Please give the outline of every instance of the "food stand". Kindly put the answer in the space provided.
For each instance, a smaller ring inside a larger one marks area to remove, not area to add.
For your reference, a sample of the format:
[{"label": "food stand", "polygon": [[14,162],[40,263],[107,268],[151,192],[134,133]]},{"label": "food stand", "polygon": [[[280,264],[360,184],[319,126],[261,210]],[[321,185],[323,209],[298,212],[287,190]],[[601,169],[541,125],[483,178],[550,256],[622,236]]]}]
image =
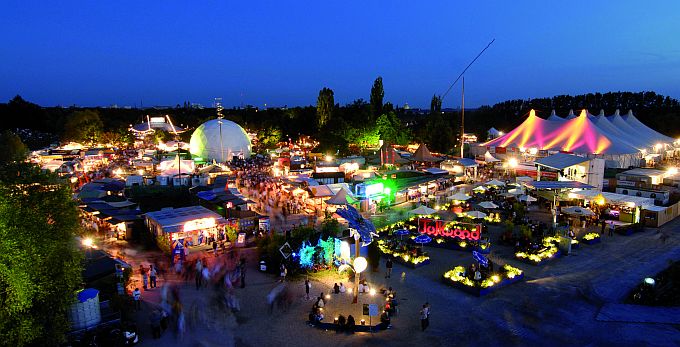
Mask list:
[{"label": "food stand", "polygon": [[[175,259],[183,259],[186,254],[186,249],[192,247],[208,244],[212,240],[216,240],[220,234],[224,232],[224,228],[227,224],[227,220],[217,213],[201,206],[192,206],[180,208],[167,208],[160,211],[147,213],[145,217],[145,222],[152,234],[156,236],[159,246],[164,250],[168,245],[174,263]],[[165,246],[160,244],[165,242]]]}]

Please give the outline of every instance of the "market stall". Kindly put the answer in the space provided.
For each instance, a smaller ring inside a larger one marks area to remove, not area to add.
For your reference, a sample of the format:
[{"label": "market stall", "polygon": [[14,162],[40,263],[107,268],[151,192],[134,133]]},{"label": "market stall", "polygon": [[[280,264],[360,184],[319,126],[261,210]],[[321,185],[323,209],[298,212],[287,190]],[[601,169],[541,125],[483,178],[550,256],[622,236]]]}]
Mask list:
[{"label": "market stall", "polygon": [[167,208],[160,211],[147,213],[145,217],[146,223],[151,233],[157,238],[160,249],[166,249],[172,254],[173,262],[177,259],[182,259],[186,254],[188,248],[202,245],[206,245],[213,240],[217,240],[224,231],[224,228],[227,224],[227,220],[218,214],[202,206],[192,206],[180,208]]}]

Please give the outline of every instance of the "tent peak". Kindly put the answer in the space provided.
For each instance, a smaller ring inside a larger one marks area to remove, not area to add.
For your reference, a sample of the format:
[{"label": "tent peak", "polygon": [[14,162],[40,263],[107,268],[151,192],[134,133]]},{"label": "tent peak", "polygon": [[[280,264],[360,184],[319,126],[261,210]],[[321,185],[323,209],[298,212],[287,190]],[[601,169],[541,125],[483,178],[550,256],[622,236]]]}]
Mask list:
[{"label": "tent peak", "polygon": [[628,114],[627,112],[627,116],[631,117],[633,116],[633,112],[632,109],[629,109]]},{"label": "tent peak", "polygon": [[556,112],[555,109],[552,109],[550,116],[551,115],[552,116],[556,116]]},{"label": "tent peak", "polygon": [[604,109],[601,109],[599,115],[600,116],[604,116],[605,114],[605,113]]},{"label": "tent peak", "polygon": [[614,116],[619,116],[620,114],[620,110],[618,109],[616,109]]}]

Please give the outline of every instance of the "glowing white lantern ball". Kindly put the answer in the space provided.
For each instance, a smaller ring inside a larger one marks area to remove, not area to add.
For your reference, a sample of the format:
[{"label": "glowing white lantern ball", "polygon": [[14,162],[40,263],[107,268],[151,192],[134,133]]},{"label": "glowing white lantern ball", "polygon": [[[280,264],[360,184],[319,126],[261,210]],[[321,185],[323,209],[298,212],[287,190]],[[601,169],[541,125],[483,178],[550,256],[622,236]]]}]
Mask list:
[{"label": "glowing white lantern ball", "polygon": [[364,271],[367,267],[367,260],[363,257],[357,257],[354,261],[354,268],[357,273],[360,273]]}]

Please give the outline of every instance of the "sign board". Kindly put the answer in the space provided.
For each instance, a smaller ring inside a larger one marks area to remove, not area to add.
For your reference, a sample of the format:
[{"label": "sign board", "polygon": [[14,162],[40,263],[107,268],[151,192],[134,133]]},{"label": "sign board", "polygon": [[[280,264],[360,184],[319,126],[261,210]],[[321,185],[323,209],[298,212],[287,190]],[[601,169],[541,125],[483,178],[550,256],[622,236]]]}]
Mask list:
[{"label": "sign board", "polygon": [[376,184],[367,185],[365,188],[365,196],[367,197],[371,197],[382,193],[384,188],[384,187],[383,183],[374,183]]},{"label": "sign board", "polygon": [[287,241],[286,243],[279,248],[279,250],[280,252],[284,258],[284,259],[288,259],[292,254],[292,249]]},{"label": "sign board", "polygon": [[418,232],[432,236],[439,236],[463,239],[464,240],[479,240],[481,235],[481,224],[470,224],[460,223],[447,227],[447,221],[431,219],[429,218],[420,218],[418,221]]},{"label": "sign board", "polygon": [[368,310],[369,316],[378,316],[378,305],[376,304],[368,304]]},{"label": "sign board", "polygon": [[236,246],[237,246],[241,247],[245,245],[246,235],[245,233],[239,233],[237,237]]}]

